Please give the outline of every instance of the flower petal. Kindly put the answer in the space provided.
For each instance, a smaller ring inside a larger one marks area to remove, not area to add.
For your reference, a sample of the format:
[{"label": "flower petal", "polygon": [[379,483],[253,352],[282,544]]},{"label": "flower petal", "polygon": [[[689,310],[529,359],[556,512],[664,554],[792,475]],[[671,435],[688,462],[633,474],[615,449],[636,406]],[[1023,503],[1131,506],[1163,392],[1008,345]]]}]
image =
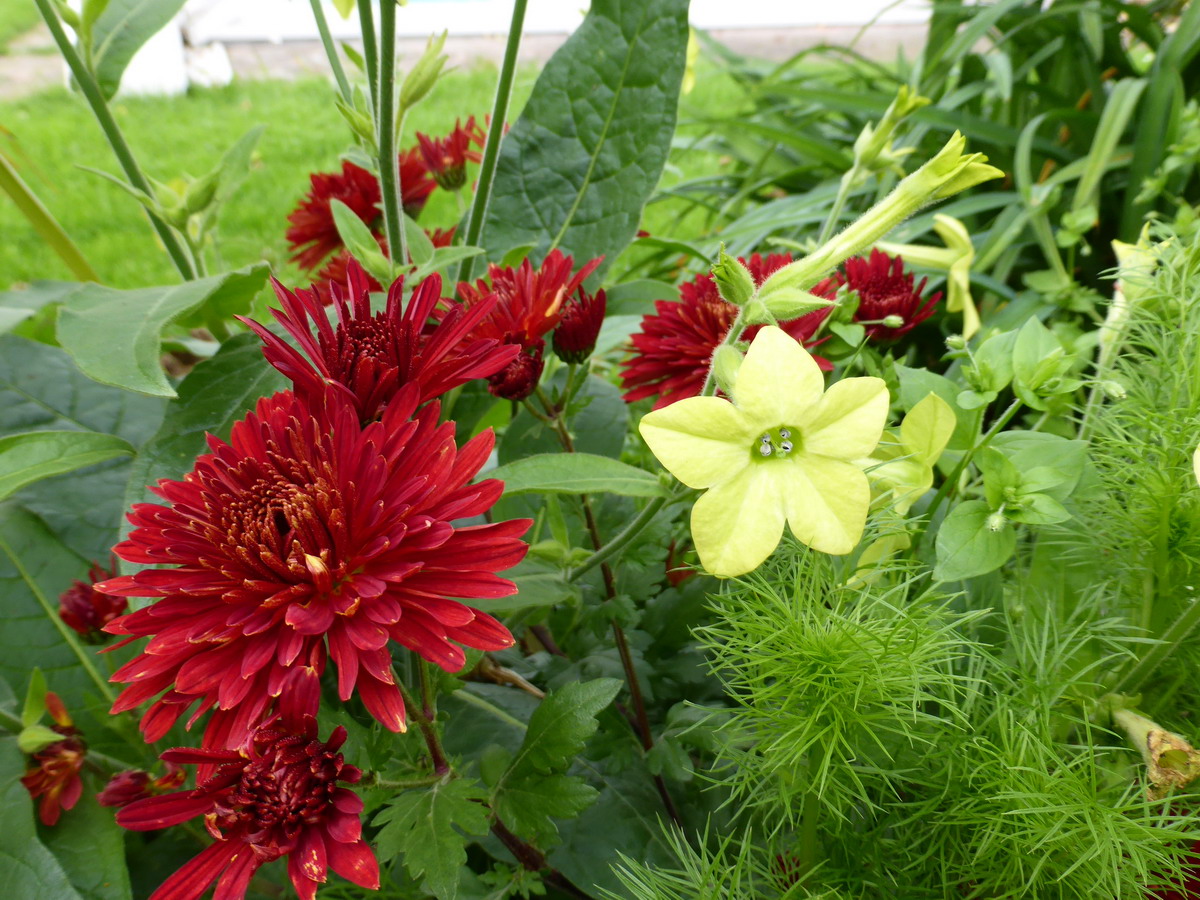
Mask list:
[{"label": "flower petal", "polygon": [[884,380],[873,377],[846,378],[831,386],[803,420],[797,422],[802,431],[803,451],[805,459],[812,454],[846,460],[869,456],[879,442],[888,412],[889,396]]},{"label": "flower petal", "polygon": [[692,536],[702,564],[712,575],[735,576],[752,571],[768,557],[776,547],[782,534],[785,509],[779,476],[793,467],[770,462],[747,465],[731,479],[711,489],[698,499],[693,508],[691,518]]},{"label": "flower petal", "polygon": [[849,553],[858,544],[864,527],[870,500],[870,491],[866,475],[854,465],[834,459],[806,456],[796,460],[789,473],[790,477],[783,482],[788,524],[797,539],[817,551],[837,555]]},{"label": "flower petal", "polygon": [[645,415],[641,421],[639,429],[648,446],[663,466],[688,487],[700,489],[707,488],[726,480],[738,470],[748,464],[753,436],[742,415],[734,405],[725,400],[713,397],[694,397],[681,400]]},{"label": "flower petal", "polygon": [[755,429],[799,424],[812,405],[818,401],[824,388],[824,378],[817,363],[802,345],[777,326],[762,327],[754,338],[738,372],[733,390],[735,403]]}]

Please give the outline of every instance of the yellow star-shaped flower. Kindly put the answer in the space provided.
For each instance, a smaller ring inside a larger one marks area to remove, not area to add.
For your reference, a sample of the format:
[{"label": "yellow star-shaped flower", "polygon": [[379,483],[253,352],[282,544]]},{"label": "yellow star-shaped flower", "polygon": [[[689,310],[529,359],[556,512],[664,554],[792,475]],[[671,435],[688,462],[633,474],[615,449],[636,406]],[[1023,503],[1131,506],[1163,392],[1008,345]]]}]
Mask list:
[{"label": "yellow star-shaped flower", "polygon": [[693,538],[703,567],[716,576],[737,576],[753,570],[774,551],[782,535],[785,520],[796,538],[821,553],[847,554],[859,543],[871,498],[867,477],[856,461],[870,456],[880,438],[890,404],[885,382],[872,376],[843,379],[824,391],[824,378],[816,362],[800,344],[776,326],[760,329],[736,375],[732,401],[714,397],[687,398],[644,416],[639,430],[657,459],[686,486],[706,490],[693,507],[691,521]]}]

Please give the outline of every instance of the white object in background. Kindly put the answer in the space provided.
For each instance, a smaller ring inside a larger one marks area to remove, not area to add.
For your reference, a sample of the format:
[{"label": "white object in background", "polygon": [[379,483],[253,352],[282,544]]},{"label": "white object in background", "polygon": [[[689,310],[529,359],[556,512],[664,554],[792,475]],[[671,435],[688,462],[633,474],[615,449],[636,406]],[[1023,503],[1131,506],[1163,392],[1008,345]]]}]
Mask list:
[{"label": "white object in background", "polygon": [[[188,76],[186,67],[180,19],[178,15],[145,43],[133,57],[123,73],[118,95],[176,95],[186,92],[188,85]],[[83,0],[68,0],[70,6],[78,12]],[[64,63],[64,82],[69,86],[72,78]]]},{"label": "white object in background", "polygon": [[234,72],[229,55],[224,44],[217,42],[198,47],[188,47],[185,54],[187,77],[191,84],[200,87],[221,87],[233,82]]}]

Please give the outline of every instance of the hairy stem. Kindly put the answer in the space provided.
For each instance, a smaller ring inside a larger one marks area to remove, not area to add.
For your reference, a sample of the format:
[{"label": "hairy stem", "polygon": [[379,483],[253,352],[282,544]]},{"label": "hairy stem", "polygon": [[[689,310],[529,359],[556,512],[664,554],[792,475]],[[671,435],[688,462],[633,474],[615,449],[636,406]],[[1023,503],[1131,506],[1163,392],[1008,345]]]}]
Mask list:
[{"label": "hairy stem", "polygon": [[417,700],[399,678],[397,680],[405,705],[411,718],[415,720],[427,746],[434,771],[439,777],[448,774],[451,769],[434,724],[434,717],[428,715],[424,697],[427,690],[427,674],[424,667],[426,663],[422,659],[420,665],[422,699]]},{"label": "hairy stem", "polygon": [[854,166],[844,174],[840,182],[838,192],[816,242],[818,246],[826,243],[833,234],[854,184],[855,180],[861,175],[857,161]]},{"label": "hairy stem", "polygon": [[[505,51],[499,74],[493,106],[474,197],[467,221],[463,243],[467,246],[475,246],[480,238],[494,179],[511,93],[513,79],[526,10],[527,0],[515,0]],[[462,260],[455,281],[470,281],[473,269],[474,259],[469,257]]]},{"label": "hairy stem", "polygon": [[[66,34],[58,17],[50,5],[50,0],[35,0],[40,13],[104,134],[131,186],[153,197],[154,191],[138,165],[103,96],[95,79]],[[179,274],[185,281],[196,277],[192,262],[177,235],[159,216],[147,208],[146,213]]]},{"label": "hairy stem", "polygon": [[574,581],[596,566],[606,563],[608,559],[620,552],[640,535],[666,503],[668,497],[654,497],[630,524],[567,574],[567,579]]},{"label": "hairy stem", "polygon": [[331,34],[325,14],[320,0],[309,0],[312,9],[320,37],[342,98],[345,103],[352,104],[353,100],[351,89]]},{"label": "hairy stem", "polygon": [[[385,229],[390,254],[394,264],[403,265],[408,261],[406,241],[401,213],[401,189],[398,157],[396,151],[395,42],[396,3],[392,0],[383,0],[380,7],[380,31],[378,65],[377,118],[377,133],[381,190]],[[367,4],[362,0],[360,7]]]},{"label": "hairy stem", "polygon": [[367,0],[356,4],[359,15],[361,36],[363,45],[363,55],[373,110],[378,122],[378,47],[371,3]]}]

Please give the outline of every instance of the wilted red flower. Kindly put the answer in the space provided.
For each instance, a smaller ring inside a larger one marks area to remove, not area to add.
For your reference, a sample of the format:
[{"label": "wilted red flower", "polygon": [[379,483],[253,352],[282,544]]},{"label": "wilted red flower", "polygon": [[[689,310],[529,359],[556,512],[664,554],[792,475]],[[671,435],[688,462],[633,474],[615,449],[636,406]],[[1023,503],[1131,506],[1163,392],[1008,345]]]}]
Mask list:
[{"label": "wilted red flower", "polygon": [[233,426],[229,444],[209,436],[210,449],[181,481],[161,480],[153,490],[171,505],[136,504],[129,518],[136,529],[114,551],[129,562],[172,565],[106,581],[101,588],[117,595],[159,597],[157,602],[108,624],[109,633],[151,638],[140,654],[115,672],[112,680],[127,684],[111,710],[122,713],[158,696],[141,720],[147,741],[157,741],[194,704],[190,725],[211,708],[204,746],[240,748],[275,705],[294,716],[316,712],[327,653],[336,664],[338,695],[345,701],[356,692],[372,715],[392,731],[404,730],[405,709],[393,674],[389,640],[452,672],[466,660],[458,643],[484,650],[503,649],[514,642],[506,629],[492,617],[452,598],[496,598],[516,593],[515,584],[495,574],[522,560],[529,519],[468,526],[455,523],[485,513],[500,496],[504,484],[490,479],[472,483],[495,443],[490,429],[457,449],[454,422],[438,423],[439,403],[416,410],[419,388],[410,383],[392,398],[381,420],[362,427],[356,408],[334,391],[308,402],[287,391],[259,401],[255,410]]},{"label": "wilted red flower", "polygon": [[[859,296],[859,304],[854,316],[855,322],[872,323],[865,325],[867,338],[879,341],[895,341],[933,314],[943,293],[938,292],[925,299],[921,296],[927,280],[923,278],[914,288],[915,275],[904,271],[902,257],[892,257],[877,249],[873,249],[869,258],[856,257],[846,261],[841,272],[834,275],[831,296],[843,283]],[[882,324],[889,317],[894,317],[899,324]]]},{"label": "wilted red flower", "polygon": [[83,785],[80,775],[85,760],[86,748],[59,697],[52,691],[45,694],[46,707],[54,723],[50,728],[65,738],[45,747],[32,756],[33,767],[21,777],[21,781],[34,799],[41,798],[38,808],[40,820],[47,826],[56,825],[62,811],[72,809],[81,797]]},{"label": "wilted red flower", "polygon": [[479,279],[474,286],[464,281],[458,284],[458,294],[468,308],[477,308],[493,293],[497,298],[496,306],[471,332],[474,338],[486,337],[521,346],[525,352],[508,363],[512,371],[499,372],[489,380],[491,392],[496,396],[521,400],[533,391],[544,364],[542,353],[544,336],[560,323],[564,300],[579,290],[583,282],[602,263],[602,258],[591,260],[572,275],[573,258],[556,249],[548,254],[541,266],[535,269],[528,257],[517,268],[489,265],[488,280]]},{"label": "wilted red flower", "polygon": [[[685,398],[699,395],[706,380],[713,353],[723,340],[737,317],[737,307],[721,298],[716,284],[710,274],[699,274],[690,282],[681,285],[679,301],[655,300],[655,313],[643,316],[640,332],[632,336],[633,356],[621,364],[625,400],[630,403],[656,395],[655,410]],[[820,309],[779,325],[793,337],[811,348],[809,342],[828,310]],[[766,257],[755,254],[748,260],[742,260],[759,286],[771,274],[792,261],[790,254],[773,254]],[[812,290],[819,295],[832,297],[833,284],[827,279]],[[759,328],[754,325],[743,333],[744,339],[751,341]],[[815,357],[821,367],[828,371],[833,366],[819,357]]]},{"label": "wilted red flower", "polygon": [[338,782],[353,784],[361,780],[361,770],[345,763],[339,749],[346,740],[346,730],[338,725],[325,743],[319,740],[316,721],[308,716],[298,728],[273,722],[257,729],[245,750],[173,748],[160,755],[166,763],[199,765],[197,789],[136,801],[117,812],[117,824],[134,831],[159,830],[200,816],[215,841],[177,871],[152,894],[150,900],[196,900],[217,880],[216,900],[241,900],[259,866],[287,856],[290,879],[300,900],[314,900],[318,886],[326,881],[329,868],[353,883],[372,890],[379,887],[379,866],[361,833],[362,799]]},{"label": "wilted red flower", "polygon": [[185,772],[173,763],[167,763],[167,774],[153,779],[148,772],[140,770],[126,770],[113,775],[104,788],[97,796],[97,801],[100,805],[108,807],[123,807],[142,799],[180,787],[184,783]]},{"label": "wilted red flower", "polygon": [[287,216],[291,226],[285,235],[293,250],[292,258],[302,269],[313,270],[328,256],[343,246],[335,224],[330,201],[337,199],[344,203],[372,230],[376,230],[381,213],[381,193],[378,181],[373,173],[348,161],[343,161],[341,173],[315,173],[310,176],[311,189],[295,210]]},{"label": "wilted red flower", "polygon": [[488,379],[490,393],[499,398],[515,401],[523,400],[532,394],[538,383],[544,368],[543,341],[539,340],[528,348],[520,348],[519,353],[505,368]]},{"label": "wilted red flower", "polygon": [[61,620],[75,631],[88,643],[101,643],[109,639],[102,630],[105,625],[125,612],[128,606],[127,599],[109,595],[95,589],[95,582],[115,576],[115,562],[110,572],[97,563],[93,563],[88,571],[89,582],[77,580],[60,596],[59,613]]},{"label": "wilted red flower", "polygon": [[405,214],[414,219],[418,217],[429,197],[437,186],[437,182],[431,177],[419,148],[415,146],[399,153],[398,158],[402,208]]},{"label": "wilted red flower", "polygon": [[432,231],[426,230],[426,234],[435,248],[442,248],[451,246],[456,230],[456,226],[452,226],[446,229],[436,228]]},{"label": "wilted red flower", "polygon": [[594,349],[606,311],[606,295],[602,289],[594,295],[589,295],[581,288],[576,295],[566,300],[561,308],[560,321],[552,336],[552,345],[555,353],[565,362],[578,364],[586,360]]},{"label": "wilted red flower", "polygon": [[519,350],[490,337],[467,337],[497,302],[491,295],[470,309],[452,301],[440,309],[437,321],[432,318],[441,301],[441,277],[435,273],[419,283],[406,307],[403,303],[403,279],[397,279],[390,287],[385,311],[372,315],[369,296],[370,278],[356,261],[348,260],[346,282],[329,286],[339,323],[333,328],[316,292],[300,290],[293,293],[273,279],[273,286],[283,308],[271,313],[300,347],[300,352],[258,323],[242,320],[263,339],[265,358],[293,382],[296,394],[315,403],[330,387],[352,400],[363,422],[375,420],[399,389],[409,384],[418,386],[421,404],[471,379],[487,377],[507,366]]},{"label": "wilted red flower", "polygon": [[469,149],[473,143],[482,148],[486,140],[486,134],[471,116],[464,127],[457,119],[451,133],[446,138],[432,138],[417,131],[418,145],[423,161],[437,184],[447,190],[458,190],[466,183],[466,165],[467,161],[480,162],[480,152]]}]

